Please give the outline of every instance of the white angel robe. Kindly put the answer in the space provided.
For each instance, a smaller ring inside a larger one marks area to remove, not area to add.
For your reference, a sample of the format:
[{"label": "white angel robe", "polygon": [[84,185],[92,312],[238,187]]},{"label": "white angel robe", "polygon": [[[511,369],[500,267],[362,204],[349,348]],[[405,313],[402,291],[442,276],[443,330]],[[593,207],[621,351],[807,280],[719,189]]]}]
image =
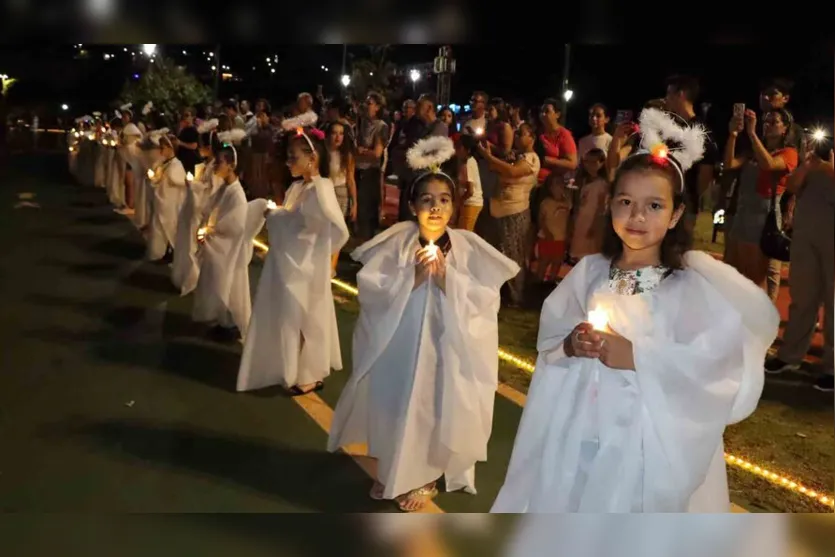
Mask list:
[{"label": "white angel robe", "polygon": [[136,164],[133,168],[133,172],[135,187],[134,213],[133,222],[138,228],[143,229],[150,225],[153,213],[154,193],[152,181],[148,178],[147,173],[148,169],[155,168],[161,161],[161,156],[157,149],[142,150],[137,143],[133,148],[137,149]]},{"label": "white angel robe", "polygon": [[198,281],[194,293],[193,319],[198,322],[215,323],[228,328],[236,326],[244,336],[250,318],[251,308],[248,266],[251,255],[245,248],[248,241],[246,228],[248,208],[245,194],[240,183],[238,179],[231,184],[221,186],[209,200],[204,210],[200,225],[208,228],[206,239],[198,248],[197,257],[200,265]]},{"label": "white angel robe", "polygon": [[[733,269],[702,252],[692,251],[685,254],[685,270],[675,271],[651,290],[632,295],[618,295],[609,285],[610,261],[600,255],[585,256],[543,304],[538,343],[539,355],[505,481],[491,512],[522,513],[611,512],[730,512],[722,438],[725,426],[743,420],[756,409],[764,382],[763,360],[778,331],[779,315],[764,292]],[[611,329],[632,342],[636,371],[610,369],[597,359],[565,358],[562,341],[593,309],[606,311]]]},{"label": "white angel robe", "polygon": [[266,220],[270,246],[256,292],[253,314],[243,351],[237,382],[237,391],[245,391],[280,384],[287,388],[313,383],[328,377],[331,369],[341,370],[342,364],[335,310],[331,287],[331,255],[342,248],[350,236],[330,179],[317,176],[307,183],[299,181],[292,184],[286,195],[285,204],[272,212]]},{"label": "white angel robe", "polygon": [[172,270],[172,282],[180,291],[182,296],[189,294],[196,287],[199,274],[199,262],[197,258],[198,244],[196,237],[205,208],[213,196],[223,184],[222,179],[215,176],[213,171],[214,163],[199,163],[195,169],[195,178],[187,189],[186,196],[178,217],[176,244],[178,248],[174,254]]},{"label": "white angel robe", "polygon": [[106,180],[106,190],[111,204],[118,208],[126,206],[125,187],[125,174],[126,162],[119,149],[111,147],[103,147],[107,153],[105,156],[107,161]]},{"label": "white angel robe", "polygon": [[101,144],[99,141],[94,142],[89,142],[94,153],[93,185],[102,188],[106,188],[108,183],[108,172],[114,151],[112,149]]},{"label": "white angel robe", "polygon": [[163,163],[157,171],[160,177],[152,181],[154,198],[153,209],[153,215],[150,226],[147,250],[147,258],[152,261],[158,260],[165,256],[168,244],[176,250],[176,238],[178,217],[186,196],[186,172],[181,162],[175,156]]},{"label": "white angel robe", "polygon": [[498,380],[498,315],[501,285],[519,272],[519,266],[476,235],[466,231],[448,230],[451,246],[446,269],[446,294],[441,291],[431,279],[414,289],[416,253],[420,246],[415,222],[399,223],[355,250],[351,256],[364,265],[357,277],[361,310],[353,338],[353,372],[335,410],[328,445],[329,452],[354,443],[368,443],[368,455],[378,459],[378,481],[385,486],[384,498],[393,498],[445,476],[447,491],[462,489],[475,494],[474,470],[476,461],[485,461],[492,427],[493,406]]}]

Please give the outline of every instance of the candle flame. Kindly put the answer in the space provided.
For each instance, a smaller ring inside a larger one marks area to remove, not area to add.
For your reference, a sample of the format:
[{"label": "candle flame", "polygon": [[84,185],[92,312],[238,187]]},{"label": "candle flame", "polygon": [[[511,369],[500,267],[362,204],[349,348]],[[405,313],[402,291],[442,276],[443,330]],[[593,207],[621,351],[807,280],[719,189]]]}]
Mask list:
[{"label": "candle flame", "polygon": [[608,315],[604,310],[600,309],[596,309],[589,312],[588,317],[588,322],[592,325],[594,329],[599,331],[603,331],[607,328],[608,324]]},{"label": "candle flame", "polygon": [[484,131],[485,130],[481,127],[476,127],[478,128],[475,128],[474,132],[476,136],[480,136],[483,135]]},{"label": "candle flame", "polygon": [[429,256],[430,260],[434,260],[438,258],[438,247],[433,243],[435,242],[430,240],[428,244],[424,249]]},{"label": "candle flame", "polygon": [[274,200],[268,200],[267,203],[267,209],[270,210],[274,210],[278,207]]},{"label": "candle flame", "polygon": [[187,172],[186,177],[186,181],[190,182],[194,180],[194,176],[191,172]]},{"label": "candle flame", "polygon": [[197,232],[197,236],[198,240],[203,240],[205,237],[207,232],[207,228],[205,227],[200,227]]},{"label": "candle flame", "polygon": [[147,174],[148,178],[153,179],[155,174],[153,169],[148,169]]}]

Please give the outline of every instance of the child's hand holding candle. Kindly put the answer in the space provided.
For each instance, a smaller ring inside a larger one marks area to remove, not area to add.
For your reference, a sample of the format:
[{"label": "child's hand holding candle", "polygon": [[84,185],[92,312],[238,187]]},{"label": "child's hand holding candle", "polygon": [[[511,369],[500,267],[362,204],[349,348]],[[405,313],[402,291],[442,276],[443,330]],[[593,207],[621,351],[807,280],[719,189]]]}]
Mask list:
[{"label": "child's hand holding candle", "polygon": [[438,257],[438,246],[435,245],[433,241],[430,240],[427,246],[425,246],[424,250],[428,258],[428,261],[435,261]]},{"label": "child's hand holding candle", "polygon": [[596,309],[589,312],[588,317],[588,322],[592,325],[595,330],[600,331],[606,331],[608,328],[608,316],[605,310],[600,309]]}]

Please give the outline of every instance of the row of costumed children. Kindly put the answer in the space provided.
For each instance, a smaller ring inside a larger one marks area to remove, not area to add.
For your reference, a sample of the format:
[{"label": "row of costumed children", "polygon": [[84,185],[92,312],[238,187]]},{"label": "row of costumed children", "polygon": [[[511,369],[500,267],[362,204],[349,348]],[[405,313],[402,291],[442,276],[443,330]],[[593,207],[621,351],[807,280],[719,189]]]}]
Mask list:
[{"label": "row of costumed children", "polygon": [[[539,354],[505,482],[493,506],[493,512],[726,512],[730,510],[722,437],[726,426],[743,420],[756,409],[763,387],[763,357],[777,335],[779,316],[764,293],[730,267],[701,252],[691,251],[683,221],[683,173],[704,155],[704,130],[679,125],[670,114],[649,108],[641,114],[641,150],[623,162],[612,187],[607,235],[602,254],[584,257],[543,304],[537,348]],[[443,166],[455,155],[448,138],[435,137],[419,141],[406,158],[416,174],[408,199],[416,221],[398,223],[358,248],[350,255],[363,266],[357,277],[360,312],[353,335],[353,371],[336,407],[327,448],[332,451],[361,442],[378,465],[369,497],[393,500],[402,511],[419,511],[437,495],[440,478],[446,489],[475,493],[475,464],[486,460],[498,379],[498,316],[501,286],[518,272],[518,266],[476,235],[448,227],[455,208],[456,183]],[[152,165],[148,180],[154,199],[150,228],[157,227],[174,250],[172,276],[183,295],[195,291],[194,317],[240,333],[244,347],[237,382],[239,392],[280,384],[296,397],[321,389],[332,370],[341,370],[342,362],[331,282],[331,256],[348,241],[348,231],[330,180],[324,139],[317,129],[299,128],[288,143],[288,167],[295,178],[281,207],[262,199],[247,203],[236,174],[235,139],[203,128],[205,165],[192,182],[187,180],[164,133],[155,139],[162,160]],[[251,306],[248,273],[253,238],[266,223],[270,249]],[[177,190],[178,212],[167,208],[168,192],[157,194],[159,188]]]}]

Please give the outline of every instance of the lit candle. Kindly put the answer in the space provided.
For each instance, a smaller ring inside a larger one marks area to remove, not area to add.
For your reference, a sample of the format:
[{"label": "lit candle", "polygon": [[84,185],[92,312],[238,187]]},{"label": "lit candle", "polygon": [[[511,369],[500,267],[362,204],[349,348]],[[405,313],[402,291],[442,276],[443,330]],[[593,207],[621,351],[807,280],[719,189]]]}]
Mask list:
[{"label": "lit candle", "polygon": [[271,210],[276,210],[278,207],[276,203],[272,200],[268,200],[267,203],[267,209],[273,211]]},{"label": "lit candle", "polygon": [[474,132],[476,136],[480,136],[483,135],[484,131],[485,130],[481,127],[476,127],[478,128],[475,128]]},{"label": "lit candle", "polygon": [[604,310],[600,309],[596,309],[589,312],[588,317],[588,322],[592,325],[595,330],[601,331],[605,331],[608,325],[608,315]]},{"label": "lit candle", "polygon": [[204,240],[207,232],[207,228],[206,227],[202,227],[198,229],[197,234],[197,239],[200,241]]},{"label": "lit candle", "polygon": [[69,146],[69,151],[72,152],[74,151],[74,147],[73,146]]},{"label": "lit candle", "polygon": [[186,177],[186,181],[188,182],[192,182],[194,179],[194,177],[192,173],[191,172],[187,172]]},{"label": "lit candle", "polygon": [[153,179],[155,175],[154,170],[152,169],[148,169],[147,174],[147,175],[149,179]]},{"label": "lit candle", "polygon": [[437,259],[438,255],[438,247],[433,243],[435,242],[430,240],[428,244],[424,249],[428,255],[430,261]]}]

